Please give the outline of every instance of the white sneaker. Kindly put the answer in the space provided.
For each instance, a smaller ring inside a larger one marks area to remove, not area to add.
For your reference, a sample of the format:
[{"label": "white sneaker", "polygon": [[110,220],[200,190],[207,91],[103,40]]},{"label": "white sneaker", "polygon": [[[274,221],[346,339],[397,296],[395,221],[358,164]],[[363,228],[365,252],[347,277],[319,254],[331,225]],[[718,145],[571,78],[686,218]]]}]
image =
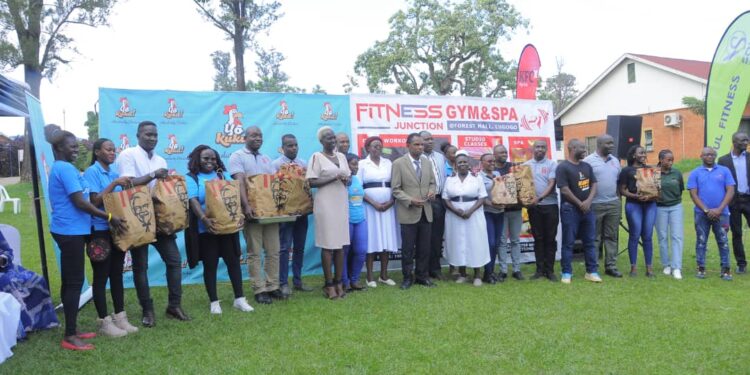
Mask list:
[{"label": "white sneaker", "polygon": [[220,301],[217,300],[210,303],[210,313],[213,314],[222,314],[222,310],[220,305]]},{"label": "white sneaker", "polygon": [[479,287],[482,286],[482,282],[481,279],[477,278],[475,278],[473,282],[473,284],[475,287]]},{"label": "white sneaker", "polygon": [[682,279],[681,270],[679,269],[674,269],[672,272],[672,276],[677,280],[681,280]]},{"label": "white sneaker", "polygon": [[395,286],[396,284],[394,280],[390,279],[390,278],[385,280],[379,277],[378,280],[381,283],[383,283],[390,286]]},{"label": "white sneaker", "polygon": [[459,283],[464,283],[466,282],[466,278],[462,276],[459,276],[456,280],[455,282],[461,284]]},{"label": "white sneaker", "polygon": [[97,319],[97,323],[99,330],[100,334],[104,336],[113,337],[121,337],[127,335],[128,332],[117,327],[113,322],[111,316],[107,316],[103,319]]},{"label": "white sneaker", "polygon": [[125,311],[112,315],[112,320],[114,325],[130,334],[130,333],[134,333],[138,332],[138,328],[130,324]]},{"label": "white sneaker", "polygon": [[377,287],[377,283],[374,281],[368,281],[367,284],[368,287],[371,288],[375,288]]},{"label": "white sneaker", "polygon": [[241,311],[246,312],[250,312],[255,311],[253,307],[249,305],[245,297],[239,297],[234,300],[233,307]]},{"label": "white sneaker", "polygon": [[670,275],[672,272],[672,268],[669,266],[668,266],[663,269],[663,274],[666,275]]}]

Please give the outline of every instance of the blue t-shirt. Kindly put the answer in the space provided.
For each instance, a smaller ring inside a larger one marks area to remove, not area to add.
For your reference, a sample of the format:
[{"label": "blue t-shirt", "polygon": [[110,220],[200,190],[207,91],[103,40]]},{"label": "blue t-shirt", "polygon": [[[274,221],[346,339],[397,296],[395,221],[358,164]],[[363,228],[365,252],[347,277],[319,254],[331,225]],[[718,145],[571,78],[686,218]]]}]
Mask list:
[{"label": "blue t-shirt", "polygon": [[[188,199],[197,198],[204,212],[206,211],[205,200],[206,193],[205,184],[208,181],[219,179],[218,172],[214,171],[208,174],[204,173],[198,173],[196,176],[199,182],[197,182],[190,176],[186,176],[185,180],[187,189]],[[198,227],[199,233],[206,233],[208,230],[200,219],[198,222]]]},{"label": "blue t-shirt", "polygon": [[[110,165],[110,170],[108,171],[103,168],[99,162],[97,162],[86,169],[83,176],[89,187],[89,194],[94,193],[100,193],[113,181],[119,177],[119,175],[113,165]],[[91,222],[95,230],[100,231],[109,229],[109,225],[106,219],[100,218],[95,216],[91,216]],[[116,192],[122,191],[121,186],[117,186],[111,191]],[[103,203],[98,209],[104,210]]]},{"label": "blue t-shirt", "polygon": [[354,175],[353,174],[351,183],[348,188],[349,206],[349,222],[352,224],[357,224],[363,222],[365,219],[365,213],[363,204],[364,194],[364,190],[363,185],[358,176]]},{"label": "blue t-shirt", "polygon": [[[703,165],[697,167],[690,173],[687,186],[688,190],[698,189],[698,196],[701,200],[709,209],[718,208],[725,196],[727,186],[734,186],[735,182],[729,169],[716,163],[710,171]],[[728,207],[724,207],[721,215],[729,215]],[[696,213],[702,213],[701,209],[696,206],[694,209]]]},{"label": "blue t-shirt", "polygon": [[454,171],[453,167],[450,164],[446,159],[445,166],[445,175],[446,179],[451,176],[453,175]]},{"label": "blue t-shirt", "polygon": [[84,199],[88,199],[89,188],[87,182],[73,164],[65,161],[56,160],[51,168],[49,178],[49,197],[52,210],[52,219],[49,230],[53,233],[63,235],[87,235],[91,233],[91,219],[89,214],[75,206],[70,197],[72,193],[82,192]]}]

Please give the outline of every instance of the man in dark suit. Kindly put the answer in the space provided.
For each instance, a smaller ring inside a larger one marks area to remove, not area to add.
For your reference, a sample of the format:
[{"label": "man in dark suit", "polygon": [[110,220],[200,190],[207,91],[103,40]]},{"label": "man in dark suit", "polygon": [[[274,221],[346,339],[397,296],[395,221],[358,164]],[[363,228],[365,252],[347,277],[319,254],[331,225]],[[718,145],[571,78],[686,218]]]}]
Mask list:
[{"label": "man in dark suit", "polygon": [[750,159],[748,159],[747,148],[749,139],[748,135],[742,132],[738,132],[732,135],[732,142],[733,146],[731,152],[719,158],[718,164],[727,167],[730,171],[737,184],[737,189],[734,197],[729,206],[730,214],[730,227],[732,234],[732,243],[733,251],[738,268],[736,273],[741,274],[746,273],[747,262],[746,260],[742,236],[742,216],[745,216],[746,221],[750,223]]},{"label": "man in dark suit", "polygon": [[[415,283],[429,287],[436,286],[429,279],[429,257],[430,251],[432,212],[431,201],[435,199],[436,183],[431,161],[423,153],[423,141],[418,133],[411,133],[407,139],[408,153],[393,162],[391,183],[393,194],[396,199],[397,218],[400,224],[402,240],[402,263],[403,281],[400,289],[408,289]],[[415,259],[416,257],[416,271],[413,275]]]}]

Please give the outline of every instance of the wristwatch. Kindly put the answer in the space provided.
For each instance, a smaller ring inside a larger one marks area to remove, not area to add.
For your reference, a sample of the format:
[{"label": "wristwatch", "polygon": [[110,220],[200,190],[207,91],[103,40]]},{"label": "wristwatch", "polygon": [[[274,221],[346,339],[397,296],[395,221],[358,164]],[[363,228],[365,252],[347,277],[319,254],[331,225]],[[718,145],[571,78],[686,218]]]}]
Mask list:
[{"label": "wristwatch", "polygon": [[149,177],[152,179],[156,178],[155,177],[155,173],[153,171],[149,173]]},{"label": "wristwatch", "polygon": [[709,212],[709,209],[705,208],[707,209],[703,209],[703,213],[706,214]]}]

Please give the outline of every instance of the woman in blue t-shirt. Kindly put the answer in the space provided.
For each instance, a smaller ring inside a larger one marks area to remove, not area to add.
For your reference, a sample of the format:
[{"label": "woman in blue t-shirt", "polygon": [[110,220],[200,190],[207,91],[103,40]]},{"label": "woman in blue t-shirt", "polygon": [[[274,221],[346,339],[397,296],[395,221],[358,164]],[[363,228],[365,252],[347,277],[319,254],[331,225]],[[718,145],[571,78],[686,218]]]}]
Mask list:
[{"label": "woman in blue t-shirt", "polygon": [[347,162],[351,171],[351,183],[348,188],[349,216],[349,227],[350,245],[343,246],[344,258],[344,264],[342,278],[343,287],[348,291],[353,290],[358,291],[366,288],[359,284],[360,275],[367,255],[368,233],[367,223],[363,204],[364,198],[364,190],[362,182],[357,175],[359,159],[357,155],[349,154],[347,157]]},{"label": "woman in blue t-shirt", "polygon": [[[211,314],[221,314],[222,311],[217,293],[217,273],[219,257],[223,258],[234,292],[234,298],[233,307],[244,312],[254,311],[252,307],[248,304],[243,291],[240,261],[241,250],[239,244],[239,230],[231,234],[216,234],[214,220],[206,216],[205,212],[206,182],[218,179],[225,179],[223,172],[225,167],[218,153],[207,145],[199,145],[189,155],[188,168],[189,172],[186,181],[189,203],[192,213],[197,218],[198,228],[198,255],[203,264],[203,275],[205,287],[209,297]],[[239,225],[238,229],[243,228],[244,222]],[[196,230],[193,226],[190,230]]]},{"label": "woman in blue t-shirt", "polygon": [[[91,220],[92,228],[90,246],[97,243],[102,247],[106,246],[110,249],[109,254],[105,259],[98,261],[90,258],[93,271],[93,299],[98,316],[97,323],[101,334],[111,337],[120,337],[130,333],[134,333],[139,330],[129,323],[124,307],[123,266],[126,252],[114,246],[108,221],[92,215]],[[93,144],[93,156],[91,165],[84,173],[84,178],[89,187],[89,201],[100,210],[104,210],[103,201],[103,194],[120,191],[128,185],[129,179],[120,176],[112,165],[115,159],[115,147],[112,141],[102,137]],[[110,284],[110,292],[114,307],[114,314],[110,317],[108,313],[106,295],[106,287],[108,279]]]},{"label": "woman in blue t-shirt", "polygon": [[52,219],[50,225],[50,231],[60,250],[61,296],[65,319],[65,331],[61,346],[69,350],[92,350],[95,346],[82,340],[95,337],[96,333],[77,333],[77,319],[79,299],[84,279],[84,250],[87,237],[91,234],[91,215],[107,220],[116,231],[125,230],[125,222],[97,208],[88,201],[89,189],[87,182],[72,163],[77,158],[79,147],[77,139],[72,133],[60,130],[57,125],[48,125],[45,129],[45,137],[52,146],[55,160],[49,174],[48,184],[49,198],[52,211]]}]

